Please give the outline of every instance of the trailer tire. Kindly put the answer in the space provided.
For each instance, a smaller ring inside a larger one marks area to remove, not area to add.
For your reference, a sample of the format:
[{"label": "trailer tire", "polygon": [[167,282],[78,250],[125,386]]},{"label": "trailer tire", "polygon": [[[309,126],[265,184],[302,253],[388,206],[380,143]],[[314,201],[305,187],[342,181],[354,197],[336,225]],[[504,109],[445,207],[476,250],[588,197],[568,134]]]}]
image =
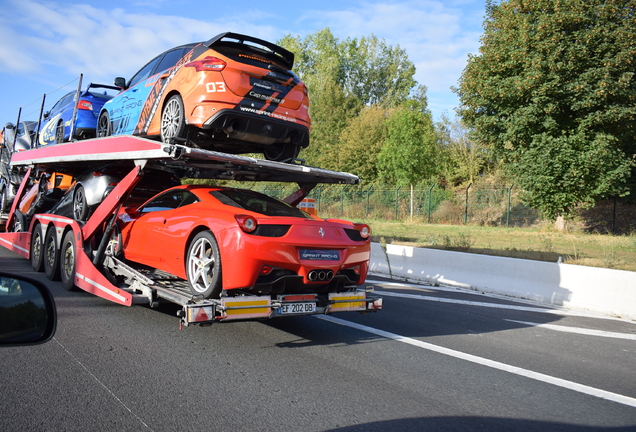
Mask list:
[{"label": "trailer tire", "polygon": [[73,218],[79,222],[86,222],[88,215],[88,207],[85,190],[82,186],[78,184],[73,195]]},{"label": "trailer tire", "polygon": [[36,223],[34,226],[33,231],[31,238],[30,259],[33,270],[37,272],[41,272],[44,270],[43,263],[43,244],[44,244],[42,232],[42,228],[40,223]]},{"label": "trailer tire", "polygon": [[172,138],[184,138],[186,126],[185,121],[185,111],[182,98],[177,94],[171,97],[166,103],[163,109],[161,117],[160,129],[161,141],[167,143]]},{"label": "trailer tire", "polygon": [[0,213],[4,213],[9,211],[9,192],[8,188],[10,187],[9,184],[5,184],[5,185],[0,193]]},{"label": "trailer tire", "polygon": [[60,276],[59,261],[59,248],[57,247],[55,227],[50,227],[47,231],[43,245],[43,252],[44,270],[48,279],[53,281],[58,280]]},{"label": "trailer tire", "polygon": [[202,231],[195,236],[190,242],[187,250],[186,263],[186,272],[191,292],[195,295],[200,295],[206,298],[219,298],[222,290],[221,265],[220,254],[219,248],[213,234],[209,231]]},{"label": "trailer tire", "polygon": [[74,281],[77,257],[76,256],[76,244],[73,231],[69,230],[64,237],[60,251],[60,276],[62,284],[67,291],[75,291],[76,287]]}]

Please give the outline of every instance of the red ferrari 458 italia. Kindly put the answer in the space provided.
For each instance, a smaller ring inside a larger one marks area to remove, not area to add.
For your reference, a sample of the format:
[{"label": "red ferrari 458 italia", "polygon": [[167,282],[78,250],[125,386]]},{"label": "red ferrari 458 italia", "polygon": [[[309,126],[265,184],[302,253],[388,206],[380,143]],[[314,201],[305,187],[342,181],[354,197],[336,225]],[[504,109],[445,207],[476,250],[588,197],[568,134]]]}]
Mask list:
[{"label": "red ferrari 458 italia", "polygon": [[120,212],[114,251],[121,254],[127,261],[145,265],[161,270],[188,281],[192,293],[207,298],[219,298],[224,290],[254,294],[324,293],[348,291],[365,281],[370,258],[370,230],[367,225],[332,219],[326,220],[312,216],[282,201],[254,191],[221,187],[182,185],[163,191],[138,208],[126,208]]}]

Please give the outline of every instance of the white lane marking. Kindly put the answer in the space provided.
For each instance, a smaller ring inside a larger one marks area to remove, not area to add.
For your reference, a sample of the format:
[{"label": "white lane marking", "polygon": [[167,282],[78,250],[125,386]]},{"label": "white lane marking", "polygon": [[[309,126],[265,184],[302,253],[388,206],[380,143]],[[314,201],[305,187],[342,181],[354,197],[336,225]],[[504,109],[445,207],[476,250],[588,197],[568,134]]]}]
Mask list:
[{"label": "white lane marking", "polygon": [[496,369],[567,389],[599,398],[634,407],[636,407],[636,398],[626,396],[610,392],[536,372],[495,361],[439,346],[417,340],[381,330],[351,322],[328,315],[315,315],[320,319],[366,332],[382,337],[412,345],[421,348],[467,361]]},{"label": "white lane marking", "polygon": [[506,319],[504,321],[512,322],[534,327],[544,328],[557,331],[587,335],[631,340],[636,340],[636,334],[632,334],[612,332],[597,330],[574,327],[561,326],[557,325],[536,323]]},{"label": "white lane marking", "polygon": [[100,385],[122,406],[132,415],[144,426],[151,431],[151,428],[137,415],[112,391],[89,370],[85,365],[64,346],[55,336],[53,339],[74,361],[78,364]]},{"label": "white lane marking", "polygon": [[560,315],[587,316],[578,313],[566,310],[541,308],[535,307],[529,307],[512,305],[493,303],[488,303],[476,301],[472,301],[452,299],[410,294],[381,291],[376,291],[373,293],[384,296],[397,297],[421,300],[437,302],[459,304],[492,308],[507,309]]}]

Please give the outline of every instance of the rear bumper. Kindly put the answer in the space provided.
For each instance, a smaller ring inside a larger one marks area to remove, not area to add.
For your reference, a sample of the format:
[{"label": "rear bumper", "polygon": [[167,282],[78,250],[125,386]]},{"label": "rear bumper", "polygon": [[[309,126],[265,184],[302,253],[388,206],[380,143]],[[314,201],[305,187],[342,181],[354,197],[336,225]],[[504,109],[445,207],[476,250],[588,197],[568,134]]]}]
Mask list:
[{"label": "rear bumper", "polygon": [[275,112],[263,111],[245,107],[239,107],[235,109],[223,109],[212,116],[203,124],[202,129],[222,131],[230,139],[251,142],[264,145],[283,143],[293,143],[305,149],[309,144],[309,128],[292,117],[279,114]]}]

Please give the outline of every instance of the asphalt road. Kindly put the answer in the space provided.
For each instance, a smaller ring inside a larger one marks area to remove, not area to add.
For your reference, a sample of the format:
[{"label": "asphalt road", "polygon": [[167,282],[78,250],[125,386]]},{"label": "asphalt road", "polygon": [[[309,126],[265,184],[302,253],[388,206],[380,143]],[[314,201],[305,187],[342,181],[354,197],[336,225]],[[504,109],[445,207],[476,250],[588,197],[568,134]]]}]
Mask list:
[{"label": "asphalt road", "polygon": [[371,283],[384,297],[384,311],[365,315],[350,313],[249,322],[219,323],[209,327],[190,326],[180,331],[174,308],[123,307],[82,292],[66,292],[60,284],[32,271],[28,261],[0,247],[0,270],[31,276],[47,283],[56,299],[59,314],[57,332],[52,341],[35,347],[0,348],[0,431],[455,431],[636,431],[636,323],[547,308],[453,289],[376,281]]}]

